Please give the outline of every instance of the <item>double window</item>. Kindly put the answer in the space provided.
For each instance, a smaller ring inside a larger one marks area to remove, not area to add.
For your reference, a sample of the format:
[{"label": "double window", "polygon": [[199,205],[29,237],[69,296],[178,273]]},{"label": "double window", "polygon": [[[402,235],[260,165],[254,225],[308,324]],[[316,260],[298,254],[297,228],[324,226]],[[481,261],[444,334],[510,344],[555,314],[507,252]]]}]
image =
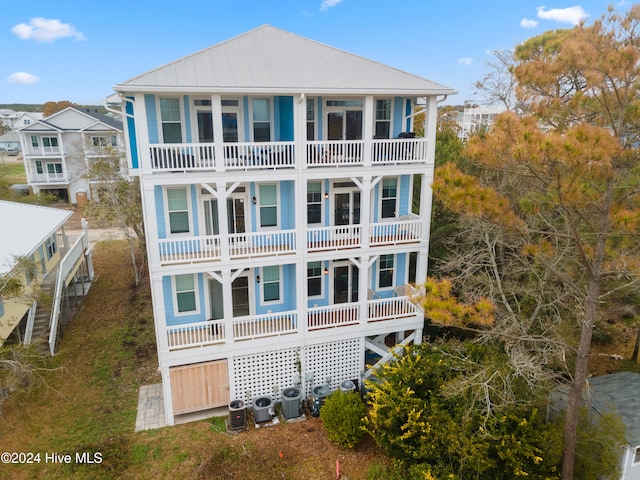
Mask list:
[{"label": "double window", "polygon": [[169,188],[166,190],[168,209],[169,231],[172,234],[190,233],[190,226],[188,202],[187,188]]},{"label": "double window", "polygon": [[263,302],[277,302],[282,298],[281,293],[281,289],[280,266],[267,266],[262,268],[262,276]]},{"label": "double window", "polygon": [[278,223],[278,213],[277,190],[277,186],[274,184],[264,184],[259,186],[259,202],[260,224],[261,227],[277,227]]},{"label": "double window", "polygon": [[396,217],[397,209],[397,188],[398,178],[384,178],[382,182],[381,209],[381,218],[392,218]]},{"label": "double window", "polygon": [[109,137],[99,136],[95,136],[91,138],[91,142],[93,147],[101,147],[103,148],[108,146],[115,147],[117,146],[117,135],[112,135]]},{"label": "double window", "polygon": [[164,143],[182,143],[182,135],[181,118],[180,103],[178,98],[159,98],[162,138]]},{"label": "double window", "polygon": [[196,293],[194,275],[190,274],[185,274],[183,275],[176,275],[174,278],[174,283],[176,306],[177,313],[193,312],[197,311]]},{"label": "double window", "polygon": [[315,140],[315,99],[307,99],[306,104],[306,119],[307,137],[307,141],[311,141]]},{"label": "double window", "polygon": [[57,251],[56,237],[55,234],[54,234],[46,240],[45,245],[46,250],[47,254],[47,258],[50,259],[54,256]]}]

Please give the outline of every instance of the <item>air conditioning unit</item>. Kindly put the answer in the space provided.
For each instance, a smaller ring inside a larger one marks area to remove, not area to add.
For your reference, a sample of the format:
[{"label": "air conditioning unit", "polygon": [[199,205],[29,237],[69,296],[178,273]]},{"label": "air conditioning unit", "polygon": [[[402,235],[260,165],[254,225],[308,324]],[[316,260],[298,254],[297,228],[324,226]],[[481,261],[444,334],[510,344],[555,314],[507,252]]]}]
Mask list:
[{"label": "air conditioning unit", "polygon": [[313,387],[310,398],[310,404],[309,408],[312,415],[315,417],[319,416],[321,407],[323,406],[326,399],[331,393],[329,385],[318,385]]},{"label": "air conditioning unit", "polygon": [[354,392],[356,391],[356,387],[355,383],[351,380],[345,380],[340,383],[340,390],[343,392]]},{"label": "air conditioning unit", "polygon": [[234,430],[238,430],[246,428],[246,410],[244,401],[240,400],[234,400],[229,403],[229,414],[228,425],[229,429]]},{"label": "air conditioning unit", "polygon": [[285,419],[290,419],[300,417],[302,413],[301,404],[302,406],[302,390],[297,387],[292,387],[281,390],[281,402],[282,414]]},{"label": "air conditioning unit", "polygon": [[271,421],[274,413],[273,404],[273,400],[269,397],[263,396],[254,398],[253,403],[253,414],[255,423],[261,423]]}]

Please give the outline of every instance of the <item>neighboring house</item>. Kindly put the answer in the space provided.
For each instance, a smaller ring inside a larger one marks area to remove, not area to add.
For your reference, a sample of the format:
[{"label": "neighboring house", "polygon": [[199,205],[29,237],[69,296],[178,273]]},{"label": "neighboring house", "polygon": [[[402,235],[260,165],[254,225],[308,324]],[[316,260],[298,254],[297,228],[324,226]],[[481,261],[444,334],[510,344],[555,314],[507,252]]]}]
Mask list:
[{"label": "neighboring house", "polygon": [[0,124],[5,127],[11,129],[13,126],[13,124],[20,114],[11,109],[0,109]]},{"label": "neighboring house", "polygon": [[489,129],[493,125],[497,115],[505,112],[505,108],[502,106],[465,106],[461,121],[459,122],[460,128],[458,136],[461,140],[465,141],[472,135]]},{"label": "neighboring house", "polygon": [[6,152],[17,149],[20,150],[20,140],[19,135],[15,132],[12,131],[0,136],[0,151]]},{"label": "neighboring house", "polygon": [[46,192],[54,194],[64,201],[74,204],[86,198],[93,198],[97,196],[97,191],[86,175],[93,161],[108,158],[117,158],[122,153],[121,174],[126,177],[126,167],[124,159],[124,141],[122,123],[93,109],[81,109],[69,107],[42,120],[36,121],[18,130],[21,140],[21,145],[28,183],[35,193]]},{"label": "neighboring house", "polygon": [[[133,78],[114,87],[122,96],[131,174],[140,176],[160,369],[162,373],[166,420],[170,426],[183,414],[224,406],[236,398],[251,404],[254,397],[266,394],[279,401],[280,389],[299,383],[308,394],[313,385],[327,383],[335,390],[343,380],[360,381],[372,373],[367,363],[391,359],[390,345],[422,342],[423,313],[412,301],[410,283],[422,283],[426,279],[437,110],[437,100],[455,91],[417,76],[269,26],[264,26]],[[425,99],[425,138],[413,138],[413,121],[417,99]],[[421,180],[417,202],[412,203],[417,178]]]},{"label": "neighboring house", "polygon": [[11,127],[14,130],[18,130],[23,127],[31,124],[32,123],[43,119],[43,113],[39,112],[19,112]]},{"label": "neighboring house", "polygon": [[[0,231],[0,346],[9,339],[27,344],[40,337],[47,339],[49,352],[54,353],[61,320],[69,317],[69,312],[63,312],[63,301],[85,294],[93,277],[92,254],[86,229],[75,238],[71,238],[65,233],[64,225],[73,212],[65,210],[0,200],[0,224],[4,226]],[[19,282],[22,287],[20,292],[10,295],[6,285],[7,278]],[[48,294],[43,297],[38,292]],[[70,301],[65,301],[67,309]]]},{"label": "neighboring house", "polygon": [[587,401],[592,410],[599,414],[613,411],[620,416],[626,430],[627,445],[623,445],[623,452],[621,456],[622,474],[619,480],[640,480],[640,374],[633,372],[618,372],[611,374],[594,377],[588,379],[589,388]]}]

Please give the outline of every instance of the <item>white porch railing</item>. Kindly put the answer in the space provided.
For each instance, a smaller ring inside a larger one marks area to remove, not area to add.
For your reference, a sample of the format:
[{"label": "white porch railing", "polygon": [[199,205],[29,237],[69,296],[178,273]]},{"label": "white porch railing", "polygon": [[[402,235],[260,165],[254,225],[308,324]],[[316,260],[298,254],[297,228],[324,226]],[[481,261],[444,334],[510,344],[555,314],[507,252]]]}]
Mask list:
[{"label": "white porch railing", "polygon": [[193,237],[174,239],[158,239],[158,246],[161,264],[169,264],[182,263],[196,261],[211,261],[220,259],[220,236],[198,236]]},{"label": "white porch railing", "polygon": [[50,323],[49,344],[51,355],[54,355],[57,341],[59,319],[61,311],[63,290],[65,284],[65,280],[77,262],[83,258],[85,252],[90,248],[87,231],[85,230],[71,247],[61,261],[58,269],[51,314],[50,319]]},{"label": "white porch railing", "polygon": [[182,171],[205,170],[211,170],[215,169],[214,143],[206,143],[184,144],[155,144],[150,146],[150,150],[151,166],[153,171]]},{"label": "white porch railing", "polygon": [[405,217],[401,217],[399,221],[379,223],[374,223],[370,225],[370,245],[373,246],[388,244],[411,243],[420,241],[422,221],[418,216],[411,214]]},{"label": "white porch railing", "polygon": [[236,233],[228,235],[230,257],[234,258],[241,257],[248,257],[268,255],[277,255],[295,253],[296,245],[296,230],[283,230],[281,231],[259,232]]},{"label": "white porch railing", "polygon": [[54,147],[48,147],[42,146],[40,147],[28,146],[23,154],[27,156],[59,156],[63,154],[62,148],[58,146]]},{"label": "white porch railing", "polygon": [[225,342],[225,337],[224,320],[209,320],[205,322],[200,322],[167,327],[167,337],[169,349],[186,348],[196,346],[204,346],[206,345]]},{"label": "white porch railing", "polygon": [[412,317],[420,312],[419,308],[406,296],[398,297],[379,299],[368,300],[368,314],[367,319],[369,322],[386,320],[391,320],[401,318]]},{"label": "white porch railing", "polygon": [[360,314],[360,303],[349,303],[347,304],[339,304],[312,308],[307,310],[307,326],[309,331],[317,330],[327,328],[331,328],[356,324],[359,322]]},{"label": "white porch railing", "polygon": [[224,147],[225,169],[232,170],[243,170],[266,169],[291,168],[295,167],[295,152],[293,142],[239,142],[237,143],[225,143]]},{"label": "white porch railing", "polygon": [[60,173],[41,173],[43,174],[35,173],[28,173],[28,181],[34,183],[57,183],[68,182],[69,179],[65,171]]},{"label": "white porch railing", "polygon": [[363,155],[365,141],[361,140],[345,140],[343,141],[317,141],[307,142],[307,166],[321,166],[362,165],[364,160]]},{"label": "white porch railing", "polygon": [[345,225],[343,226],[315,227],[307,229],[307,247],[308,251],[317,251],[334,249],[353,248],[361,245],[361,225]]},{"label": "white porch railing", "polygon": [[411,139],[394,139],[372,140],[372,165],[393,163],[395,164],[402,163],[422,163],[426,161],[427,157],[427,141],[423,138],[415,138]]},{"label": "white porch railing", "polygon": [[282,312],[251,316],[234,318],[233,324],[234,340],[244,340],[264,337],[278,335],[292,334],[297,332],[297,312],[293,311]]}]

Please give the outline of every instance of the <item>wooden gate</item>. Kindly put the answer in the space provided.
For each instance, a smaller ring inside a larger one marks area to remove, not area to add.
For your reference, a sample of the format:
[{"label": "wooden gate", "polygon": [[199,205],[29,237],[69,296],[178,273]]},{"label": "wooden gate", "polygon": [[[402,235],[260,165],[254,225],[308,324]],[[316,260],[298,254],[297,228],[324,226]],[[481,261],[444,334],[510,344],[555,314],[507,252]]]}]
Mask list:
[{"label": "wooden gate", "polygon": [[170,368],[170,376],[174,414],[180,414],[229,405],[229,392],[227,360],[209,362]]}]

